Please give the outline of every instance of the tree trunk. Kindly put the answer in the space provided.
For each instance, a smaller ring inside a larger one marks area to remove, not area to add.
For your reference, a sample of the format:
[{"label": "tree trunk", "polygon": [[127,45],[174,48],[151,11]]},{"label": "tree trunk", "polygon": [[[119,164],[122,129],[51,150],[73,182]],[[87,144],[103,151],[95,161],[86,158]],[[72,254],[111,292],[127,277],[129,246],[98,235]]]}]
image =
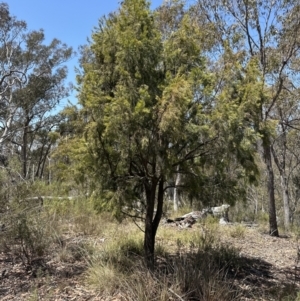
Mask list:
[{"label": "tree trunk", "polygon": [[0,139],[0,146],[3,147],[4,142],[7,138],[10,133],[13,119],[14,115],[16,110],[12,108],[12,103],[13,95],[12,97],[12,92],[10,89],[10,95],[8,99],[8,116],[6,121],[4,124],[4,129],[1,134]]},{"label": "tree trunk", "polygon": [[287,150],[286,141],[286,136],[284,131],[285,129],[283,128],[284,135],[283,136],[284,139],[283,148],[281,151],[282,153],[282,158],[280,162],[279,159],[273,147],[271,148],[272,152],[275,163],[279,171],[280,175],[282,192],[283,201],[284,209],[284,221],[285,229],[288,230],[290,226],[290,219],[291,221],[290,214],[290,201],[288,189],[288,183],[286,171],[286,148]]},{"label": "tree trunk", "polygon": [[23,176],[26,180],[27,174],[27,134],[28,136],[27,130],[27,126],[26,124],[24,128],[23,139],[22,151],[23,167]]},{"label": "tree trunk", "polygon": [[288,230],[290,226],[290,207],[289,200],[288,183],[287,178],[285,175],[281,175],[281,183],[283,196],[284,212],[284,221],[285,229]]},{"label": "tree trunk", "polygon": [[145,225],[144,248],[146,264],[149,269],[153,269],[154,267],[154,252],[155,244],[154,231],[152,221],[149,216],[147,211],[145,223]]},{"label": "tree trunk", "polygon": [[267,180],[267,187],[269,202],[269,219],[270,235],[273,236],[279,236],[279,232],[278,231],[276,215],[275,198],[274,178],[274,174],[272,165],[271,148],[269,144],[263,146],[265,163],[266,163],[268,179]]},{"label": "tree trunk", "polygon": [[[42,165],[41,168],[39,176],[40,179],[42,179],[44,175],[44,173],[46,161],[48,158],[49,152],[50,154],[51,144],[48,145],[50,146],[48,146],[46,151],[44,155],[42,154],[41,155]],[[49,185],[50,183],[50,165],[49,167]],[[43,155],[43,158],[42,156]]]},{"label": "tree trunk", "polygon": [[154,268],[155,259],[154,255],[155,247],[155,238],[158,226],[162,216],[163,200],[164,192],[163,187],[164,183],[163,179],[159,180],[158,186],[157,199],[157,208],[156,213],[153,219],[154,214],[154,210],[156,197],[157,180],[153,179],[150,188],[147,184],[145,187],[147,200],[146,211],[145,227],[144,244],[145,259],[147,267],[150,269]]},{"label": "tree trunk", "polygon": [[[176,212],[178,211],[179,203],[178,184],[179,186],[181,179],[181,175],[182,174],[178,173],[177,172],[176,177],[174,190],[173,201],[174,211]],[[177,170],[178,172],[178,169]]]},{"label": "tree trunk", "polygon": [[44,143],[41,149],[41,155],[40,155],[38,160],[37,167],[35,174],[35,177],[42,178],[38,175],[40,175],[40,171],[42,164],[44,164],[45,157],[44,159],[42,155],[44,151],[45,144]]}]

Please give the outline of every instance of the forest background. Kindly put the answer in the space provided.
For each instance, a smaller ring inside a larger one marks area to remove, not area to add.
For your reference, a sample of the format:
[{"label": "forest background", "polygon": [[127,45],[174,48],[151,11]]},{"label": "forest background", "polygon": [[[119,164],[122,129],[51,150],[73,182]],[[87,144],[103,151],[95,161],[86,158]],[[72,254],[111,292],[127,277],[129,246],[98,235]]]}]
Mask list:
[{"label": "forest background", "polygon": [[233,207],[232,218],[237,221],[256,221],[262,214],[268,213],[269,235],[279,236],[278,225],[287,231],[299,225],[300,199],[299,154],[299,100],[300,6],[297,1],[199,1],[186,3],[182,1],[166,1],[154,11],[145,0],[124,0],[115,12],[100,18],[98,27],[94,29],[88,44],[81,47],[76,86],[78,104],[69,104],[62,111],[57,111],[58,104],[70,94],[72,87],[66,84],[67,74],[66,64],[74,55],[74,50],[56,38],[46,44],[43,30],[29,31],[25,22],[11,15],[7,3],[0,4],[0,140],[1,214],[13,218],[17,226],[27,221],[22,206],[35,200],[54,199],[77,199],[81,202],[91,202],[97,212],[108,211],[120,219],[127,215],[144,221],[144,255],[148,268],[153,268],[155,261],[155,238],[163,213],[187,205],[195,210],[227,203]]}]

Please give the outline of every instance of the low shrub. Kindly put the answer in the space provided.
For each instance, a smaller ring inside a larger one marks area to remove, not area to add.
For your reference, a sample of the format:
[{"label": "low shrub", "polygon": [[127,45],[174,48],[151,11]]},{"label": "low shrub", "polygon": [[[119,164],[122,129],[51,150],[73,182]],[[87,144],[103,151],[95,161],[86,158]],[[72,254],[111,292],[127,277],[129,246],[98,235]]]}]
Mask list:
[{"label": "low shrub", "polygon": [[47,254],[50,246],[55,240],[54,236],[55,232],[50,222],[44,213],[30,210],[32,211],[12,212],[7,216],[5,223],[5,230],[0,233],[1,250],[13,256],[20,259],[25,266],[30,266],[33,260],[42,257]]},{"label": "low shrub", "polygon": [[229,231],[231,237],[236,238],[242,239],[246,237],[245,236],[246,228],[242,225],[237,225],[233,227],[230,231],[230,233]]}]

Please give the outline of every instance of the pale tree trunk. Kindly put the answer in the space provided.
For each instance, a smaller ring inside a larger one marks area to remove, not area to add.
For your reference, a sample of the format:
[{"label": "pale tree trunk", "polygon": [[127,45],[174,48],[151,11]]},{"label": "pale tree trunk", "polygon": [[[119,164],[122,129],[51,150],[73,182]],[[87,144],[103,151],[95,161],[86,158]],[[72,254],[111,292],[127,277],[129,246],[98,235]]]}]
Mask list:
[{"label": "pale tree trunk", "polygon": [[8,115],[5,121],[4,128],[4,129],[0,137],[0,147],[2,147],[4,142],[11,133],[10,134],[13,118],[15,114],[16,110],[17,109],[13,109],[12,104],[12,92],[10,92],[10,95],[8,101]]},{"label": "pale tree trunk", "polygon": [[173,198],[174,211],[177,212],[179,207],[179,199],[178,186],[180,185],[181,179],[181,175],[182,174],[178,173],[179,168],[177,168],[177,172],[176,175],[174,191]]},{"label": "pale tree trunk", "polygon": [[290,219],[291,221],[290,212],[290,200],[288,188],[288,182],[285,167],[285,149],[283,150],[284,152],[282,157],[282,162],[279,161],[278,157],[275,152],[274,148],[272,146],[272,152],[275,163],[278,169],[280,174],[281,184],[283,202],[284,210],[284,225],[286,230],[288,230],[290,226]]},{"label": "pale tree trunk", "polygon": [[281,176],[281,181],[283,197],[284,211],[284,224],[286,229],[288,230],[290,226],[290,205],[288,188],[288,184],[287,177],[285,176]]},{"label": "pale tree trunk", "polygon": [[23,143],[22,147],[22,151],[23,167],[23,175],[25,179],[28,177],[28,172],[27,168],[28,162],[28,156],[27,152],[28,142],[28,135],[29,123],[30,123],[29,119],[27,119],[24,125],[23,138],[22,144]]}]

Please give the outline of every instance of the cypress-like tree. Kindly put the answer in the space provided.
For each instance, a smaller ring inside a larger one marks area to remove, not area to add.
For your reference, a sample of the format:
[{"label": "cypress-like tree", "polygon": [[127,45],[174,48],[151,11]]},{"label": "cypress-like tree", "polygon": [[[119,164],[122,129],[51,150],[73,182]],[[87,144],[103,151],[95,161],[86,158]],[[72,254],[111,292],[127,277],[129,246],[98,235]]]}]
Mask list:
[{"label": "cypress-like tree", "polygon": [[[154,257],[155,235],[162,216],[164,193],[167,188],[167,181],[179,172],[190,178],[197,177],[203,163],[201,159],[207,152],[216,137],[210,123],[210,116],[206,101],[210,92],[211,77],[205,72],[205,62],[201,53],[200,40],[201,32],[187,15],[183,17],[176,31],[168,36],[163,38],[156,24],[155,14],[149,9],[149,3],[144,0],[124,0],[118,12],[100,20],[98,29],[93,33],[91,45],[84,50],[81,62],[83,71],[78,80],[80,87],[80,100],[86,120],[85,135],[90,158],[89,169],[100,184],[101,204],[112,204],[120,209],[138,201],[145,204],[145,227],[144,246],[146,261],[149,267],[153,267]],[[191,185],[186,188],[192,189]]]}]

